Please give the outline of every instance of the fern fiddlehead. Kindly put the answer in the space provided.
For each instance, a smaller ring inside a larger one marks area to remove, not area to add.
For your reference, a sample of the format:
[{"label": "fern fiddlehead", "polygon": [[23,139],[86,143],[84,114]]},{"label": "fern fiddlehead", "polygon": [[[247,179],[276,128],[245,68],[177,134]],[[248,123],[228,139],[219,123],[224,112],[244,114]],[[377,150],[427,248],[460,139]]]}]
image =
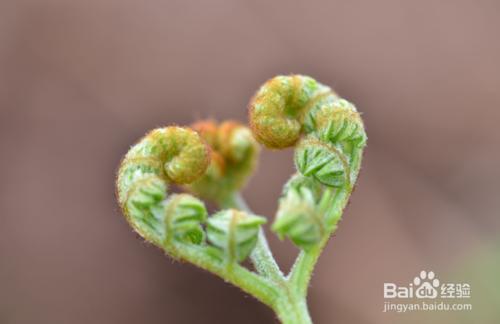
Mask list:
[{"label": "fern fiddlehead", "polygon": [[[310,205],[317,205],[311,203],[311,195],[308,191],[317,191],[317,186],[321,184],[329,195],[334,188],[350,191],[359,171],[362,150],[366,142],[366,137],[362,120],[354,105],[341,98],[328,87],[321,84],[308,76],[295,75],[291,76],[278,76],[265,83],[258,91],[249,105],[250,122],[257,139],[267,147],[280,149],[292,146],[296,147],[294,158],[297,169],[302,176],[316,180],[308,183],[302,181],[300,190],[296,188],[296,179],[286,186],[282,200],[303,201],[305,206]],[[273,228],[281,234],[285,235],[283,216],[280,208],[277,220]],[[291,232],[295,229],[289,225],[295,223],[299,226],[303,226],[304,222],[297,221],[291,223],[287,221],[286,226]],[[289,208],[290,204],[285,202],[281,204],[285,208]],[[313,216],[316,212],[308,212],[303,214]],[[318,242],[321,235],[316,235]],[[284,134],[288,135],[284,138],[280,138]],[[301,195],[297,197],[299,190]]]},{"label": "fern fiddlehead", "polygon": [[[218,245],[213,246],[206,243],[204,226],[207,221],[207,213],[204,203],[189,194],[174,194],[167,198],[167,189],[173,183],[188,184],[204,176],[210,162],[210,148],[197,132],[188,128],[174,127],[154,129],[129,150],[119,168],[117,182],[117,194],[120,205],[130,225],[144,238],[162,249],[174,258],[183,259],[222,277],[255,296],[265,303],[270,304],[274,297],[274,287],[238,264],[248,254],[239,252],[242,239],[251,240],[254,234],[254,241],[263,219],[259,217],[242,213],[240,219],[250,219],[254,230],[250,233],[242,231],[230,223],[221,224],[218,228],[232,238],[231,244],[226,244],[230,249],[217,250]],[[227,258],[223,256],[231,251],[237,251],[238,258]],[[227,263],[222,259],[229,259],[231,264],[230,272]],[[251,244],[246,246],[247,250],[252,248]],[[217,217],[209,220],[213,222]]]},{"label": "fern fiddlehead", "polygon": [[233,193],[241,190],[254,170],[256,166],[260,150],[257,142],[253,136],[250,129],[240,123],[233,121],[226,121],[219,124],[212,120],[195,122],[192,126],[208,144],[211,148],[211,153],[212,161],[206,173],[200,178],[185,187],[198,196],[214,201],[220,204],[229,199]]},{"label": "fern fiddlehead", "polygon": [[[199,223],[206,219],[206,211],[202,202],[186,195],[176,195],[166,200],[168,186],[172,183],[187,183],[193,181],[204,173],[209,164],[209,149],[193,130],[177,127],[170,127],[153,130],[131,148],[123,160],[118,173],[117,186],[118,199],[126,217],[132,227],[147,240],[157,245],[161,245],[163,240],[167,239],[167,234],[172,231],[164,225],[185,227],[186,234],[200,236]],[[184,211],[180,213],[175,213],[180,209]],[[178,216],[182,214],[190,216]]]},{"label": "fern fiddlehead", "polygon": [[[251,129],[232,120],[220,123],[210,120],[194,123],[190,128],[170,127],[153,130],[128,151],[118,170],[117,189],[118,201],[130,225],[148,241],[156,245],[175,258],[185,260],[211,272],[241,288],[272,308],[284,324],[312,324],[306,304],[307,287],[314,267],[324,246],[335,229],[349,198],[359,173],[363,149],[366,144],[366,136],[362,120],[354,105],[339,96],[328,87],[307,76],[294,75],[275,77],[262,85],[248,105]],[[285,185],[276,216],[271,228],[281,239],[288,237],[301,251],[288,276],[283,275],[272,255],[261,227],[267,220],[252,213],[241,198],[239,192],[255,168],[259,154],[259,142],[272,149],[295,147],[294,159],[297,171]],[[224,209],[209,217],[204,204],[199,198],[211,200]],[[166,194],[171,184],[178,184],[200,198],[185,194]],[[240,264],[249,256],[256,271],[245,268]]]},{"label": "fern fiddlehead", "polygon": [[295,145],[294,161],[299,174],[291,179],[285,187],[272,229],[281,237],[287,236],[302,250],[289,276],[301,295],[305,295],[312,271],[322,249],[335,229],[351,193],[359,172],[363,149],[366,144],[366,136],[362,120],[354,105],[341,98],[328,87],[307,76],[294,75],[276,77],[266,82],[258,91],[250,103],[249,108],[250,123],[257,139],[269,148],[281,149]]}]

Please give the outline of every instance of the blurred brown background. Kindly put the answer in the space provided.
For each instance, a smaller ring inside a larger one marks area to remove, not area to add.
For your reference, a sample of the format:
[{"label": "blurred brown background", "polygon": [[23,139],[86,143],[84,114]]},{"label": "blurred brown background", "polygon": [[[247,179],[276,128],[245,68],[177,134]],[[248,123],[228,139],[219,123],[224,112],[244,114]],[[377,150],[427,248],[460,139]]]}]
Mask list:
[{"label": "blurred brown background", "polygon": [[[172,123],[187,124],[200,117],[246,120],[246,103],[261,83],[277,74],[306,73],[331,86],[358,106],[366,121],[369,143],[359,184],[337,233],[324,254],[313,279],[309,300],[315,323],[499,323],[500,224],[498,198],[500,153],[499,149],[500,91],[500,4],[495,1],[155,1],[106,0],[66,1],[5,0],[0,2],[0,316],[1,324],[48,323],[183,323],[276,323],[271,311],[219,279],[191,266],[172,262],[159,251],[136,238],[119,213],[114,198],[114,172],[122,155],[147,129]],[[383,314],[383,282],[407,283],[422,270],[434,270],[443,281],[469,282],[472,286],[473,311],[441,314]],[[292,152],[263,152],[260,169],[244,193],[256,212],[272,217],[282,185],[293,171]],[[289,267],[296,252],[290,244],[272,239],[272,246],[284,268]]]}]

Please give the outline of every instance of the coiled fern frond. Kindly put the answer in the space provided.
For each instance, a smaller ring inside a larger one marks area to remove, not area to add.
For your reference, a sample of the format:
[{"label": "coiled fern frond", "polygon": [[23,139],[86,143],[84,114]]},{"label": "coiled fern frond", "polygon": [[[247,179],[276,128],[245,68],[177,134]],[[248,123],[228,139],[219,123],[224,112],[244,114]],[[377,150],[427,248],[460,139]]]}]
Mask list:
[{"label": "coiled fern frond", "polygon": [[[353,104],[339,97],[333,90],[309,77],[300,75],[276,76],[261,86],[249,104],[250,128],[235,121],[216,122],[212,120],[197,121],[189,128],[173,126],[153,130],[131,147],[120,164],[116,185],[118,201],[128,222],[136,232],[174,258],[187,261],[211,272],[239,287],[272,308],[284,324],[312,324],[306,303],[307,289],[313,269],[327,241],[336,228],[358,177],[363,150],[367,139],[361,116]],[[297,171],[285,185],[271,229],[281,238],[289,238],[301,251],[288,276],[283,274],[270,251],[262,227],[268,220],[251,212],[239,194],[255,169],[260,151],[259,142],[271,149],[295,148],[294,160]],[[215,202],[221,209],[210,217],[201,198]],[[179,185],[191,193],[167,194],[173,185]],[[250,270],[241,263],[249,258],[254,268]]]}]

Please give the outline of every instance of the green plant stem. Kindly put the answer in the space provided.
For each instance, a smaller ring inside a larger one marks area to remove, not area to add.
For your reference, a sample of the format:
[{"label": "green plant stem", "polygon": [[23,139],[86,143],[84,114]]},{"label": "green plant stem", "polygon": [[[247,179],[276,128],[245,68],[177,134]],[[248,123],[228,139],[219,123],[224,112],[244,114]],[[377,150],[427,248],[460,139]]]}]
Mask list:
[{"label": "green plant stem", "polygon": [[247,293],[252,295],[265,304],[273,308],[281,294],[280,287],[271,281],[250,271],[238,264],[234,264],[230,267],[209,253],[206,247],[190,245],[179,243],[172,243],[164,246],[164,248],[172,257],[189,262],[214,274],[240,288]]},{"label": "green plant stem", "polygon": [[273,308],[278,317],[283,324],[312,324],[312,320],[310,316],[308,308],[306,299],[295,294],[291,294],[285,298],[280,299],[274,308]]},{"label": "green plant stem", "polygon": [[[306,296],[299,293],[299,290],[295,289],[294,283],[285,278],[274,258],[268,244],[263,231],[261,229],[256,246],[250,256],[252,263],[259,274],[272,281],[278,288],[279,296],[270,307],[274,310],[280,320],[284,324],[312,324],[307,305]],[[235,193],[223,201],[218,204],[223,208],[235,208],[252,213],[251,211],[239,193]]]},{"label": "green plant stem", "polygon": [[302,250],[296,260],[288,276],[288,280],[296,287],[300,296],[306,298],[308,288],[312,275],[313,271],[324,248],[328,242],[330,237],[336,229],[336,226],[342,215],[351,195],[353,188],[349,183],[355,183],[359,173],[362,157],[362,150],[356,149],[350,154],[350,159],[352,166],[350,174],[350,182],[342,188],[337,189],[331,188],[326,189],[324,194],[321,200],[319,208],[325,212],[325,217],[328,234],[320,241],[318,245],[308,251]]}]

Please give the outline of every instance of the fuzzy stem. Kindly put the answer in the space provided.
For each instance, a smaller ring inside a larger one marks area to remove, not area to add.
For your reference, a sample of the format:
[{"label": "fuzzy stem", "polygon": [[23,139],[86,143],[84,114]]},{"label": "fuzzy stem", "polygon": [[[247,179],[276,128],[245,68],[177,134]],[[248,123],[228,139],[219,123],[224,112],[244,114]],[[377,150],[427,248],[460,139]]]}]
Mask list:
[{"label": "fuzzy stem", "polygon": [[285,298],[284,298],[279,301],[274,309],[282,324],[312,324],[312,320],[309,313],[306,298],[301,297],[295,294],[291,294]]},{"label": "fuzzy stem", "polygon": [[[312,324],[307,305],[306,296],[300,294],[294,282],[287,280],[284,276],[274,258],[268,244],[263,230],[261,229],[256,246],[250,256],[252,262],[258,273],[267,278],[277,286],[279,296],[271,307],[275,312],[283,324]],[[239,193],[236,193],[220,203],[220,207],[231,208],[237,208],[252,213],[244,200]]]},{"label": "fuzzy stem", "polygon": [[220,277],[226,281],[231,283],[259,300],[270,307],[274,307],[281,294],[280,287],[271,281],[256,274],[237,264],[234,264],[230,267],[213,256],[203,247],[178,243],[174,243],[163,248],[173,257],[179,259],[187,261]]}]

